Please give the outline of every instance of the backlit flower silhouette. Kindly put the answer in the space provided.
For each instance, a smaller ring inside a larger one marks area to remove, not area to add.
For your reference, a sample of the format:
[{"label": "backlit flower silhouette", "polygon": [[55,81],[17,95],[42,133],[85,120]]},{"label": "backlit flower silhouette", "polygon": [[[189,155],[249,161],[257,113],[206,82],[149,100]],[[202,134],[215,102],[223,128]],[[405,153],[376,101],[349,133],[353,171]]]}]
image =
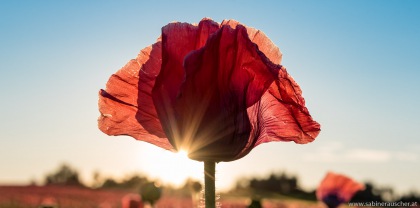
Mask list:
[{"label": "backlit flower silhouette", "polygon": [[189,153],[189,157],[194,160],[215,162],[236,160],[245,156],[255,147],[260,144],[273,141],[292,141],[303,144],[313,141],[320,131],[320,125],[312,119],[306,107],[300,88],[280,63],[282,56],[280,51],[263,32],[243,25],[233,20],[224,21],[220,24],[206,18],[198,24],[180,23],[171,23],[163,27],[161,37],[152,45],[142,50],[136,58],[128,62],[125,66],[110,77],[105,89],[99,92],[99,108],[101,115],[98,120],[99,128],[108,135],[128,135],[138,140],[148,142],[165,149],[174,151],[185,150]]},{"label": "backlit flower silhouette", "polygon": [[99,92],[99,108],[101,115],[98,120],[98,127],[107,135],[128,135],[138,140],[145,141],[168,150],[188,152],[188,158],[204,162],[205,182],[205,199],[206,207],[215,207],[215,162],[236,160],[245,156],[255,147],[260,144],[273,141],[292,141],[303,144],[313,141],[320,131],[320,125],[312,119],[307,109],[299,86],[280,64],[282,56],[279,49],[260,31],[243,25],[233,20],[224,21],[220,24],[206,18],[197,25],[186,23],[171,23],[163,27],[161,37],[152,45],[142,50],[136,59],[131,60],[121,69],[110,77],[105,90]]},{"label": "backlit flower silhouette", "polygon": [[322,201],[330,208],[334,208],[338,206],[343,203],[349,202],[356,192],[364,189],[364,185],[355,181],[348,177],[340,174],[329,172],[322,181],[318,187],[316,194],[318,200]]}]

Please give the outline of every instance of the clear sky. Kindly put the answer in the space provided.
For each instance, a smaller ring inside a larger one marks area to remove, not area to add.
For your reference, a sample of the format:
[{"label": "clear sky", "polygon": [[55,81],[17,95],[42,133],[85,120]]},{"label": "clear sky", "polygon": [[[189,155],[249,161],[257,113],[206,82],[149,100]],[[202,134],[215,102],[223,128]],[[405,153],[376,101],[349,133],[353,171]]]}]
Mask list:
[{"label": "clear sky", "polygon": [[217,187],[221,190],[227,189],[241,176],[265,176],[273,171],[285,171],[299,176],[302,187],[314,188],[328,171],[344,173],[360,181],[372,181],[376,184],[394,187],[399,193],[420,188],[420,109],[420,1],[401,1],[238,1],[142,1],[7,1],[0,2],[0,184],[27,183],[31,180],[41,181],[46,173],[56,169],[60,163],[66,162],[79,170],[84,181],[89,182],[95,170],[106,176],[123,177],[126,173],[141,172],[153,178],[162,178],[163,182],[181,184],[187,175],[196,176],[201,174],[201,164],[186,165],[182,173],[182,163],[171,153],[128,137],[109,137],[97,129],[98,110],[97,105],[99,89],[104,88],[109,76],[135,57],[141,49],[153,43],[160,34],[161,27],[172,21],[198,22],[205,16],[220,22],[224,19],[235,19],[246,25],[262,30],[283,52],[283,64],[301,87],[309,110],[314,118],[321,124],[321,133],[313,143],[302,145],[291,143],[270,143],[259,146],[244,158],[234,162],[218,164]]}]

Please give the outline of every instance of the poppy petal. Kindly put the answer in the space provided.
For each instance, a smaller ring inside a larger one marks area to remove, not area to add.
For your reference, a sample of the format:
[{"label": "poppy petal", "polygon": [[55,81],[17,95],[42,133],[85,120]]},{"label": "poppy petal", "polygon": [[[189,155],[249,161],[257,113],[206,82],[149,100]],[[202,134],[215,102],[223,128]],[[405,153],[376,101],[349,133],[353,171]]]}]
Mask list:
[{"label": "poppy petal", "polygon": [[168,141],[163,131],[151,98],[151,93],[156,77],[160,70],[160,66],[161,60],[160,56],[161,48],[161,41],[142,50],[136,59],[131,60],[121,69],[110,77],[107,83],[106,90],[101,90],[99,94],[99,108],[101,115],[98,120],[98,125],[100,130],[109,135],[128,135],[136,139],[148,142],[156,145],[165,149],[174,149]]},{"label": "poppy petal", "polygon": [[248,141],[251,128],[246,109],[258,101],[277,76],[279,66],[272,63],[258,49],[257,45],[250,41],[245,27],[239,25],[234,29],[227,25],[209,37],[206,44],[203,48],[192,52],[186,57],[184,66],[186,75],[185,80],[182,84],[176,105],[177,119],[181,134],[178,144],[187,145],[190,151],[189,157],[196,160],[217,161],[228,161],[236,159]]},{"label": "poppy petal", "polygon": [[[272,62],[278,66],[281,62],[282,58],[282,54],[278,47],[260,30],[244,25],[241,26],[244,26],[247,30],[248,36],[252,42],[256,44],[257,45],[259,50],[264,53],[265,56]],[[241,25],[238,21],[234,20],[225,20],[221,23],[222,27],[224,25],[228,25],[232,27],[232,28],[236,28],[237,25]]]},{"label": "poppy petal", "polygon": [[171,23],[162,28],[162,61],[161,70],[158,76],[152,93],[154,104],[158,113],[161,122],[167,136],[171,142],[175,136],[179,134],[177,132],[176,122],[174,116],[174,103],[179,91],[180,86],[185,76],[185,72],[183,66],[185,56],[192,51],[203,46],[211,34],[218,30],[219,24],[209,19],[203,19],[197,26],[186,23]]},{"label": "poppy petal", "polygon": [[316,194],[318,200],[322,200],[326,199],[331,198],[330,195],[333,195],[342,203],[350,201],[350,200],[356,192],[364,189],[364,185],[355,181],[352,179],[344,175],[338,174],[331,172],[329,172],[321,182],[317,189]]},{"label": "poppy petal", "polygon": [[276,141],[293,141],[299,144],[305,144],[313,141],[320,131],[320,124],[313,120],[309,112],[305,106],[305,102],[302,96],[300,88],[290,75],[289,75],[284,67],[281,67],[277,81],[273,82],[268,91],[264,93],[259,104],[252,107],[248,111],[253,124],[254,128],[261,128],[256,145],[267,142]]}]

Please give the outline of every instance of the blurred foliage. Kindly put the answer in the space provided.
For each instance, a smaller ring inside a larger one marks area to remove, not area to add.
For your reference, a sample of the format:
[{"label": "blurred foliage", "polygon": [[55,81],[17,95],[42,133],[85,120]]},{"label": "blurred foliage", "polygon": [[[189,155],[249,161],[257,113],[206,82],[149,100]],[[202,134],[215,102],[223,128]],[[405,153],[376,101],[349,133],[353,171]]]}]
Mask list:
[{"label": "blurred foliage", "polygon": [[184,187],[184,188],[188,188],[192,193],[196,193],[200,192],[203,188],[203,186],[200,182],[192,180],[193,179],[188,179],[185,184]]},{"label": "blurred foliage", "polygon": [[303,190],[299,187],[298,178],[292,175],[288,175],[283,172],[278,173],[271,173],[268,177],[264,178],[255,178],[253,177],[248,179],[242,178],[237,181],[235,189],[230,192],[237,192],[248,193],[253,199],[264,198],[296,198],[306,200],[315,201],[316,199],[314,191],[307,192]]},{"label": "blurred foliage", "polygon": [[98,188],[109,189],[118,189],[129,190],[137,192],[143,185],[148,183],[149,181],[147,177],[139,175],[134,174],[119,182],[118,183],[115,179],[109,178],[103,180],[102,185],[98,186]]},{"label": "blurred foliage", "polygon": [[158,184],[154,182],[148,182],[142,186],[140,190],[140,194],[142,198],[143,201],[146,202],[150,203],[152,206],[154,205],[156,201],[160,199],[162,194],[162,189],[159,184]]},{"label": "blurred foliage", "polygon": [[400,202],[398,201],[405,202],[420,202],[420,194],[415,192],[411,192],[407,194],[400,196],[395,195],[394,190],[390,187],[380,187],[370,182],[366,182],[368,183],[365,183],[365,189],[361,191],[356,192],[356,193],[351,200],[351,202],[368,202],[372,201],[379,202]]},{"label": "blurred foliage", "polygon": [[66,185],[79,186],[83,186],[83,184],[79,181],[78,172],[68,165],[67,164],[63,164],[54,172],[46,175],[45,181],[45,185]]},{"label": "blurred foliage", "polygon": [[[289,175],[283,172],[272,173],[265,178],[252,177],[248,178],[239,178],[236,183],[236,186],[226,194],[233,196],[237,196],[248,197],[252,199],[253,205],[257,207],[258,202],[264,198],[291,199],[298,199],[310,201],[316,201],[315,190],[303,190],[299,185],[299,180],[297,176],[293,175]],[[93,184],[91,188],[102,189],[118,189],[141,194],[142,198],[152,204],[159,200],[162,194],[181,197],[187,197],[199,193],[203,187],[199,181],[188,179],[183,186],[175,188],[169,185],[161,186],[157,183],[148,179],[145,175],[135,174],[128,175],[124,180],[118,180],[114,178],[103,178],[97,170],[93,175]],[[357,192],[351,201],[354,202],[365,202],[369,201],[386,202],[398,201],[409,202],[420,202],[420,194],[417,192],[411,192],[400,196],[396,195],[391,187],[382,187],[369,182],[365,184],[365,190]],[[88,187],[80,182],[78,172],[70,166],[66,164],[62,164],[58,169],[53,172],[46,175],[45,180],[45,185],[64,185]]]}]

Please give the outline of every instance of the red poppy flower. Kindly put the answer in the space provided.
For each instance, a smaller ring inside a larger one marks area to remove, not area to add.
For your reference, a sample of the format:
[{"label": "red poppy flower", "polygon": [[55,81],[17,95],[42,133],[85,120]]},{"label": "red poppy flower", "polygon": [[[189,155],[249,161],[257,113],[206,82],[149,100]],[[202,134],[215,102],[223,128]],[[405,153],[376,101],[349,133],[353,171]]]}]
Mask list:
[{"label": "red poppy flower", "polygon": [[144,206],[144,205],[141,199],[141,196],[137,194],[126,194],[121,200],[121,207],[124,208],[143,208]]},{"label": "red poppy flower", "polygon": [[364,185],[355,181],[348,177],[340,174],[329,172],[322,181],[319,186],[316,192],[317,199],[324,202],[329,207],[338,207],[342,203],[348,202],[353,197],[356,192],[364,189]]},{"label": "red poppy flower", "polygon": [[319,134],[320,125],[312,119],[306,107],[298,85],[280,64],[282,55],[277,47],[260,31],[243,25],[233,20],[224,21],[220,24],[205,18],[197,25],[185,23],[170,23],[162,28],[162,36],[152,45],[142,50],[138,56],[110,77],[105,89],[99,92],[99,108],[101,115],[98,120],[99,128],[108,135],[128,135],[138,140],[145,141],[168,150],[187,150],[191,159],[202,161],[232,161],[247,155],[254,147],[262,143],[273,141],[293,141],[300,144],[311,142]]}]

